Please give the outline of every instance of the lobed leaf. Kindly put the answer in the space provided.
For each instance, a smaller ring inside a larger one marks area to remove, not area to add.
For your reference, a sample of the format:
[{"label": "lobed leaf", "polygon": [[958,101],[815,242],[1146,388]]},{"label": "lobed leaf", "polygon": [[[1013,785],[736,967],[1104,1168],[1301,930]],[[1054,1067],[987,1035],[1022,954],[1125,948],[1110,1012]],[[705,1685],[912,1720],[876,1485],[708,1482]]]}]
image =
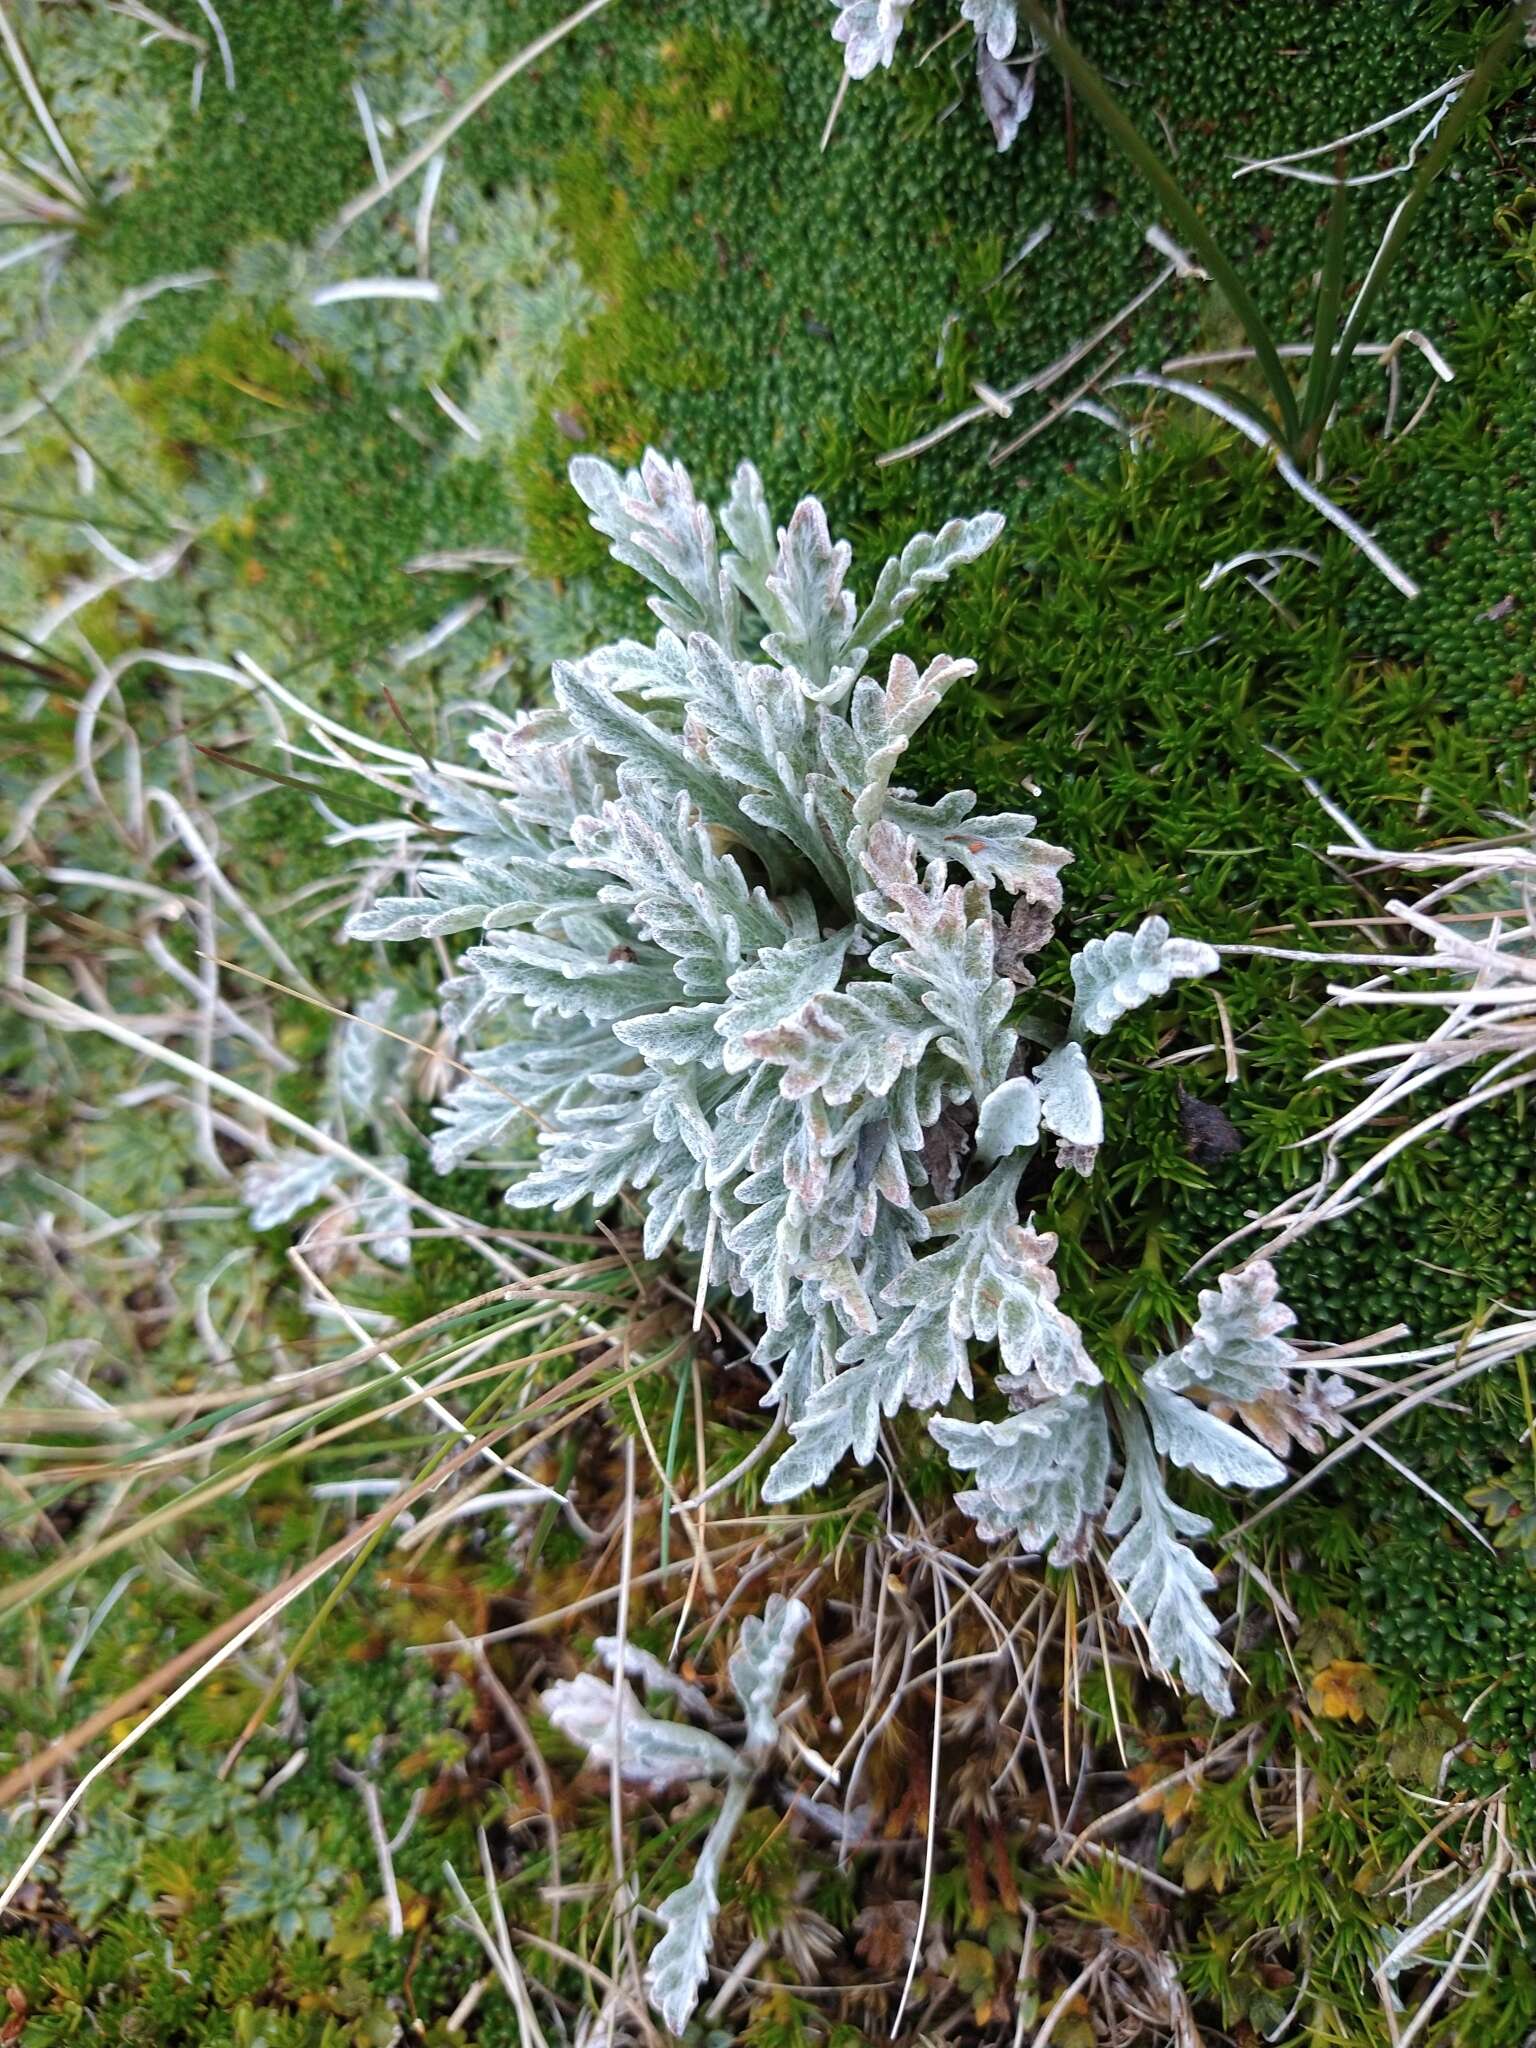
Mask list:
[{"label": "lobed leaf", "polygon": [[1070,1028],[1071,1036],[1080,1039],[1085,1033],[1103,1034],[1122,1016],[1167,991],[1175,980],[1200,977],[1215,972],[1220,960],[1213,947],[1199,941],[1171,937],[1165,920],[1155,915],[1144,920],[1134,933],[1120,932],[1090,942],[1069,963],[1076,994]]}]

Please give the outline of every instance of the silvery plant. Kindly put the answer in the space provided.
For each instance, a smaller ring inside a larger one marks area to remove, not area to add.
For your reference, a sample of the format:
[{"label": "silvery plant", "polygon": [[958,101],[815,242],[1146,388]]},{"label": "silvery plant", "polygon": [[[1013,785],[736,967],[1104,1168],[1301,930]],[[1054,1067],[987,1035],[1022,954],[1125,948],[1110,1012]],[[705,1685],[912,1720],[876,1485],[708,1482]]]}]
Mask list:
[{"label": "silvery plant", "polygon": [[[312,1247],[327,1264],[348,1244],[356,1244],[378,1261],[403,1269],[411,1264],[410,1206],[405,1191],[382,1190],[375,1178],[338,1155],[291,1146],[256,1161],[243,1172],[242,1190],[253,1227],[263,1230],[285,1224],[324,1200],[328,1208],[312,1234]],[[325,1106],[320,1127],[402,1183],[409,1169],[390,1132],[391,1102],[402,1087],[412,1033],[421,1020],[398,1017],[399,999],[395,990],[383,989],[363,1000],[333,1038],[323,1090]]]},{"label": "silvery plant", "polygon": [[444,989],[445,1022],[470,1043],[469,1074],[439,1112],[435,1166],[505,1154],[518,1129],[536,1128],[537,1160],[515,1171],[507,1200],[536,1211],[626,1201],[643,1214],[647,1257],[679,1245],[702,1261],[707,1282],[749,1299],[764,1328],[755,1355],[791,1440],[765,1479],[768,1499],[786,1501],[875,1456],[882,1419],[974,1396],[973,1364],[996,1351],[1007,1418],[975,1422],[936,1415],[931,1432],[970,1485],[958,1498],[984,1532],[1066,1563],[1115,1538],[1108,1568],[1156,1666],[1225,1706],[1228,1662],[1204,1597],[1215,1582],[1189,1544],[1210,1525],[1167,1493],[1161,1460],[1227,1487],[1269,1486],[1283,1475],[1276,1453],[1337,1425],[1338,1388],[1300,1373],[1270,1268],[1255,1263],[1202,1296],[1193,1335],[1111,1393],[1058,1294],[1055,1243],[1020,1203],[1026,1168],[1092,1174],[1105,1124],[1090,1051],[1124,1014],[1217,967],[1213,948],[1172,934],[1160,917],[1089,942],[1068,963],[1074,998],[1055,1020],[1016,1014],[1061,904],[1066,851],[1039,839],[1025,814],[978,815],[969,790],[925,802],[895,780],[903,752],[970,661],[893,655],[881,681],[870,657],[932,587],[993,544],[1003,522],[990,512],[918,536],[882,567],[864,604],[849,586],[850,553],[812,497],[776,528],[757,471],[744,463],[716,520],[680,466],[649,452],[635,473],[579,457],[571,479],[616,558],[648,579],[661,632],[554,666],[552,707],[490,722],[477,736],[480,780],[420,779],[441,832],[410,898],[376,901],[352,919],[353,937],[396,940],[479,932]]},{"label": "silvery plant", "polygon": [[736,1829],[749,1806],[754,1784],[779,1749],[778,1700],[797,1642],[811,1615],[801,1600],[771,1594],[762,1617],[747,1617],[728,1663],[728,1677],[745,1716],[745,1740],[735,1749],[710,1729],[651,1715],[630,1690],[629,1678],[638,1678],[649,1691],[669,1693],[687,1711],[704,1718],[710,1710],[702,1693],[643,1650],[600,1637],[597,1652],[617,1675],[611,1682],[587,1673],[547,1688],[540,1700],[549,1721],[586,1753],[587,1765],[616,1772],[624,1781],[658,1790],[674,1784],[710,1780],[723,1786],[722,1798],[688,1881],[663,1900],[657,1912],[664,1931],[649,1958],[645,1982],[650,2000],[674,2034],[684,2031],[706,1977],[719,1903],[718,1878]]},{"label": "silvery plant", "polygon": [[[1045,50],[1031,30],[1028,49],[1021,59],[1017,48],[1020,39],[1017,0],[960,0],[959,15],[973,30],[978,88],[1000,152],[1010,147],[1033,109],[1037,68]],[[847,78],[858,80],[891,65],[914,0],[831,0],[837,11],[831,33],[844,50],[844,68]]]}]

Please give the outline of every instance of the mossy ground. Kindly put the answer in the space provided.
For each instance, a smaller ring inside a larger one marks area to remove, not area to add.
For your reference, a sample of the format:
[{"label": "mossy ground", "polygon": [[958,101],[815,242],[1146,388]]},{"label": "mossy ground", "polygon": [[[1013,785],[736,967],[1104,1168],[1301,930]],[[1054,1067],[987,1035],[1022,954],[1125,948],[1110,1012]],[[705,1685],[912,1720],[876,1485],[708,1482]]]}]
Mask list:
[{"label": "mossy ground", "polygon": [[[370,171],[349,89],[370,33],[398,70],[480,75],[565,11],[558,1],[415,11],[225,0],[239,90],[210,71],[193,118],[184,50],[163,44],[100,75],[171,110],[59,284],[57,318],[72,334],[125,287],[204,264],[240,281],[155,300],[12,459],[7,625],[35,616],[83,566],[70,439],[100,456],[98,523],[191,518],[201,537],[177,576],[100,600],[82,619],[102,655],[149,643],[225,660],[241,645],[339,717],[399,738],[383,685],[435,745],[442,707],[506,659],[500,702],[534,685],[540,658],[636,617],[562,479],[573,443],[629,458],[654,439],[717,493],[743,454],[761,464],[778,512],[815,489],[863,559],[954,512],[1000,505],[1009,535],[915,630],[979,661],[913,758],[912,779],[1029,806],[1076,858],[1067,880],[1077,937],[1154,909],[1205,937],[1333,940],[1375,888],[1322,856],[1336,830],[1304,792],[1300,768],[1382,845],[1458,834],[1529,809],[1536,393],[1527,95],[1494,114],[1419,221],[1378,323],[1429,331],[1458,374],[1410,436],[1385,442],[1380,372],[1360,369],[1331,446],[1330,488],[1425,585],[1406,606],[1229,434],[1170,408],[1133,458],[1097,423],[1069,420],[996,469],[986,425],[909,464],[874,459],[1085,336],[1153,276],[1148,199],[1050,76],[1015,151],[997,158],[950,43],[919,68],[946,10],[917,6],[896,69],[851,90],[825,156],[817,146],[838,73],[821,8],[758,1],[613,8],[506,90],[459,137],[448,176],[481,193],[524,182],[542,197],[594,308],[547,344],[526,419],[485,455],[454,447],[423,378],[483,361],[495,338],[446,326],[429,344],[356,322],[317,328],[299,258]],[[116,1781],[0,1953],[20,2042],[387,2043],[406,2021],[432,2042],[484,1966],[449,1916],[443,1859],[471,1880],[478,1820],[519,1857],[509,1913],[548,1877],[536,1795],[480,1666],[418,1645],[581,1596],[586,1554],[558,1522],[514,1555],[479,1533],[439,1539],[419,1565],[376,1563],[338,1605],[256,1760],[263,1784],[302,1746],[307,1759],[265,1802],[206,1781],[278,1665],[254,1658],[207,1687]],[[1259,1742],[1294,1744],[1311,1777],[1301,1843],[1249,1773],[1167,1812],[1187,1980],[1204,2015],[1248,2041],[1285,2018],[1297,1926],[1330,2043],[1384,2039],[1368,1963],[1395,1907],[1374,1889],[1412,1847],[1464,1710],[1481,1703],[1453,1782],[1476,1796],[1502,1784],[1529,1843],[1531,1561],[1486,1553],[1429,1498],[1362,1452],[1345,1486],[1310,1493],[1263,1530],[1261,1559],[1299,1623],[1245,1652]],[[1071,26],[1155,135],[1273,319],[1301,339],[1323,232],[1315,190],[1230,176],[1232,161],[1360,126],[1459,69],[1489,25],[1472,7],[1210,5],[1079,5]],[[1313,972],[1235,960],[1221,979],[1241,1062],[1229,1087],[1208,992],[1164,1013],[1202,1060],[1160,1069],[1150,1028],[1118,1044],[1107,1175],[1060,1215],[1069,1303],[1099,1343],[1135,1344],[1188,1304],[1187,1261],[1306,1170],[1290,1148],[1334,1103],[1305,1076],[1372,1027],[1321,1005]],[[198,1287],[224,1320],[250,1239],[239,1218],[177,1220],[209,1195],[186,1131],[109,1104],[144,1074],[131,1057],[16,1025],[2,1055],[14,1124],[47,1179],[9,1180],[29,1233],[60,1183],[117,1214],[163,1211],[158,1260],[66,1264],[20,1239],[7,1249],[7,1331],[18,1353],[86,1336],[105,1347],[116,1391],[184,1393],[208,1370]],[[1513,1110],[1400,1163],[1378,1202],[1288,1259],[1284,1282],[1309,1334],[1349,1338],[1400,1320],[1427,1336],[1531,1291],[1530,1139]],[[61,1683],[60,1665],[124,1567],[97,1567],[0,1651],[25,1741],[98,1707],[336,1533],[309,1481],[396,1469],[415,1447],[407,1421],[345,1460],[263,1478],[232,1511],[192,1517],[172,1569],[152,1547]],[[284,787],[224,814],[229,872],[331,1002],[354,1004],[378,971],[299,895],[339,862],[306,793]],[[1115,1901],[1027,1866],[985,1876],[964,1833],[941,1845],[933,1894],[950,1990],[980,2014],[1012,1981],[1019,1901],[1102,1918]],[[1419,1412],[1392,1445],[1450,1503],[1521,1471],[1527,1403],[1515,1373],[1466,1394],[1468,1413]],[[727,1875],[727,1924],[772,1930],[808,1906],[833,1924],[854,1987],[852,1887],[765,1812]],[[1513,2043],[1536,2022],[1519,1906],[1501,1900],[1485,1932],[1499,1964],[1429,2039]],[[243,697],[147,671],[130,700],[151,745],[193,722],[279,766]],[[1186,281],[1167,288],[1128,330],[1124,367],[1236,338],[1216,293]],[[812,2003],[782,1967],[746,2037],[762,2046],[879,2038],[861,1999]],[[310,1344],[276,1232],[255,1250],[244,1379]],[[391,1828],[426,1794],[399,1861],[407,1939],[386,1937],[359,1796],[332,1773],[336,1757],[375,1774]],[[482,1285],[472,1253],[446,1242],[366,1298],[409,1322]],[[105,971],[132,1007],[157,999],[120,904],[61,886],[53,906],[111,929]],[[313,1111],[330,1020],[295,1001],[277,1005],[289,1107]],[[1219,1170],[1192,1162],[1179,1139],[1178,1081],[1229,1110],[1245,1149]],[[512,542],[538,585],[403,573],[413,555]],[[606,1814],[590,1799],[561,1812],[563,1857],[580,1886],[611,1880]],[[474,594],[489,605],[440,662],[395,670],[387,653]],[[17,792],[73,745],[68,694],[28,712]],[[1264,599],[1235,575],[1201,594],[1211,564],[1257,546],[1307,547]],[[752,1443],[745,1374],[711,1400],[706,1456],[723,1467]],[[834,1489],[806,1543],[837,1571],[866,1511],[853,1481]],[[1133,1766],[1159,1774],[1168,1703],[1126,1693]],[[648,1430],[665,1443],[683,1389],[669,1371],[635,1389]],[[1348,257],[1358,278],[1392,197],[1362,194]],[[913,1750],[886,1757],[876,1789],[900,1833]],[[695,1813],[645,1836],[642,1881],[698,1827]],[[72,865],[120,859],[100,817],[81,818]],[[493,1664],[520,1697],[541,1667],[525,1638]],[[473,2012],[474,2039],[520,2038],[496,1991]],[[451,1190],[425,1192],[489,1216],[495,1190],[470,1175]],[[203,798],[249,793],[230,771],[196,757]],[[80,934],[64,926],[42,967],[64,978]],[[899,1846],[881,1877],[902,1896],[919,1865]],[[585,1948],[588,1905],[546,1923]],[[1002,276],[1025,234],[1049,218],[1051,238]],[[611,1500],[615,1464],[588,1448],[593,1488]],[[1109,1744],[1112,1714],[1088,1693],[1091,1734]],[[354,821],[341,777],[304,765]],[[56,341],[12,361],[16,392]],[[408,206],[378,229],[409,246]],[[912,1440],[912,1487],[938,1491]]]}]

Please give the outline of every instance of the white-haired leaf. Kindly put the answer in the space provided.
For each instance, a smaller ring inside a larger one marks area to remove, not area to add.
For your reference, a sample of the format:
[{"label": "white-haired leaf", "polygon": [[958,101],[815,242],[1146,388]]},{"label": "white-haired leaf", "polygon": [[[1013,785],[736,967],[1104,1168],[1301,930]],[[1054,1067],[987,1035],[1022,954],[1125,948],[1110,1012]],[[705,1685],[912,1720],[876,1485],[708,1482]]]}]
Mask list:
[{"label": "white-haired leaf", "polygon": [[767,1756],[777,1746],[778,1734],[775,1712],[782,1686],[800,1635],[811,1619],[810,1611],[800,1600],[772,1593],[761,1617],[749,1616],[742,1623],[739,1642],[727,1665],[733,1689],[744,1710],[747,1724],[746,1744],[748,1751]]},{"label": "white-haired leaf", "polygon": [[726,603],[729,587],[720,570],[712,514],[697,498],[687,471],[647,448],[639,470],[623,476],[596,457],[577,456],[569,466],[570,481],[589,509],[592,525],[609,537],[614,558],[644,576],[661,593],[648,602],[665,625],[682,635],[702,630],[729,646],[734,638],[732,610]]},{"label": "white-haired leaf", "polygon": [[718,1886],[720,1871],[750,1794],[747,1780],[731,1783],[722,1806],[701,1848],[692,1878],[662,1901],[657,1913],[665,1932],[651,1953],[646,1972],[646,1989],[651,2002],[673,2033],[681,2035],[691,2018],[701,1988],[707,1978],[715,1922],[719,1908]]},{"label": "white-haired leaf", "polygon": [[1178,1506],[1165,1490],[1145,1427],[1133,1409],[1119,1409],[1126,1463],[1120,1489],[1104,1523],[1108,1534],[1122,1538],[1109,1559],[1109,1573],[1122,1594],[1121,1619],[1128,1626],[1140,1624],[1157,1667],[1202,1695],[1217,1712],[1231,1712],[1232,1703],[1228,1678],[1231,1660],[1218,1641],[1218,1625],[1204,1598],[1216,1585],[1214,1576],[1182,1539],[1205,1535],[1211,1526],[1204,1518]]},{"label": "white-haired leaf", "polygon": [[333,1188],[341,1172],[341,1161],[331,1156],[287,1151],[271,1161],[258,1161],[245,1170],[241,1189],[249,1209],[252,1228],[260,1231],[287,1223]]},{"label": "white-haired leaf", "polygon": [[1171,937],[1166,921],[1155,915],[1144,920],[1134,933],[1120,932],[1090,942],[1069,963],[1076,994],[1070,1027],[1073,1037],[1103,1033],[1126,1013],[1167,992],[1175,980],[1195,978],[1215,972],[1220,960],[1213,947],[1196,940]]},{"label": "white-haired leaf", "polygon": [[999,60],[1007,58],[1012,52],[1017,34],[1016,0],[961,0],[960,15],[974,27],[978,40],[983,42],[989,54]]},{"label": "white-haired leaf", "polygon": [[663,1900],[657,1912],[665,1931],[648,1959],[646,1989],[651,2002],[672,2033],[680,2035],[688,2025],[707,1975],[719,1902],[713,1868],[699,1868],[694,1877]]},{"label": "white-haired leaf", "polygon": [[1078,1325],[1056,1306],[1059,1284],[1051,1265],[1057,1239],[1017,1222],[1016,1199],[1021,1163],[1015,1159],[1002,1161],[985,1180],[953,1202],[927,1211],[929,1229],[953,1242],[919,1261],[886,1288],[883,1298],[892,1305],[919,1308],[935,1301],[946,1303],[949,1326],[958,1338],[997,1342],[1007,1372],[1042,1394],[1063,1394],[1075,1386],[1098,1383],[1101,1375],[1085,1349]]},{"label": "white-haired leaf", "polygon": [[1042,1112],[1042,1096],[1034,1081],[1025,1076],[1014,1076],[994,1089],[982,1105],[976,1129],[976,1156],[981,1163],[989,1164],[1016,1151],[1032,1148],[1038,1141]]},{"label": "white-haired leaf", "polygon": [[763,642],[765,652],[804,681],[808,695],[817,700],[831,689],[838,660],[847,645],[855,611],[853,594],[843,587],[852,552],[847,541],[832,541],[823,507],[817,499],[805,498],[796,506],[788,526],[780,532],[777,557],[764,583],[773,608],[768,614],[772,629]]},{"label": "white-haired leaf", "polygon": [[616,1737],[620,1746],[619,1767],[623,1780],[660,1786],[697,1779],[727,1779],[740,1769],[736,1753],[716,1736],[691,1724],[667,1722],[652,1716],[624,1685],[621,1714],[614,1684],[584,1672],[571,1680],[556,1681],[539,1698],[546,1717],[566,1738],[586,1752],[588,1766],[607,1769],[614,1765]]},{"label": "white-haired leaf", "polygon": [[899,626],[919,594],[948,578],[954,569],[973,560],[990,548],[1003,531],[1005,522],[1001,514],[986,512],[967,519],[951,519],[935,534],[919,534],[908,541],[899,557],[888,560],[881,571],[869,603],[852,628],[852,640],[866,651]]},{"label": "white-haired leaf", "polygon": [[844,1368],[816,1389],[793,1425],[794,1441],[770,1469],[762,1490],[769,1502],[789,1501],[823,1484],[849,1453],[857,1464],[867,1464],[874,1455],[882,1415],[892,1417],[902,1408],[921,1410],[942,1404],[960,1387],[971,1388],[965,1341],[952,1328],[944,1306],[910,1311],[892,1330],[849,1341],[837,1354]]},{"label": "white-haired leaf", "polygon": [[609,1672],[617,1673],[621,1665],[626,1676],[639,1682],[648,1692],[670,1694],[690,1713],[703,1717],[709,1713],[709,1702],[699,1687],[682,1678],[652,1653],[631,1642],[620,1643],[618,1637],[605,1635],[594,1639],[594,1650]]},{"label": "white-haired leaf", "polygon": [[1156,1448],[1180,1468],[1197,1472],[1222,1487],[1250,1489],[1275,1485],[1285,1478],[1285,1469],[1272,1454],[1183,1394],[1172,1393],[1148,1383],[1143,1388],[1143,1399]]},{"label": "white-haired leaf", "polygon": [[946,883],[941,864],[932,864],[924,881],[918,881],[913,843],[886,820],[874,826],[860,861],[876,888],[859,895],[855,906],[869,923],[897,934],[870,954],[871,964],[890,975],[895,986],[909,991],[944,1029],[937,1046],[960,1072],[967,1091],[980,1102],[1006,1078],[1017,1038],[1005,1024],[1015,996],[1012,984],[994,972],[994,935],[987,893],[976,883],[964,888]]},{"label": "white-haired leaf", "polygon": [[741,1042],[751,1055],[783,1069],[780,1089],[789,1100],[817,1091],[829,1104],[844,1105],[858,1096],[884,1097],[904,1070],[916,1066],[939,1028],[931,1013],[912,996],[888,982],[862,981],[813,1000],[798,1013],[770,1029],[744,1033]]},{"label": "white-haired leaf", "polygon": [[1064,900],[1059,870],[1073,859],[1067,850],[1033,837],[1034,818],[1024,813],[973,815],[975,796],[970,790],[949,793],[936,804],[924,805],[899,796],[887,799],[882,813],[892,826],[913,840],[919,858],[958,865],[989,890],[994,887],[1055,912]]},{"label": "white-haired leaf", "polygon": [[833,38],[843,45],[845,70],[852,79],[863,79],[878,67],[889,67],[912,0],[831,0],[838,11],[832,31]]},{"label": "white-haired leaf", "polygon": [[1052,1052],[1036,1069],[1034,1077],[1039,1090],[1042,1122],[1059,1140],[1057,1164],[1086,1174],[1091,1171],[1104,1135],[1102,1102],[1081,1044],[1070,1039]]},{"label": "white-haired leaf", "polygon": [[1298,1354],[1282,1334],[1295,1324],[1294,1314],[1279,1298],[1277,1274],[1269,1261],[1257,1260],[1244,1268],[1221,1275],[1217,1287],[1199,1292],[1199,1315],[1190,1338],[1182,1347],[1160,1359],[1147,1375],[1147,1384],[1177,1392],[1196,1386],[1234,1407],[1286,1386]]},{"label": "white-haired leaf", "polygon": [[974,1487],[956,1494],[957,1505],[974,1519],[982,1537],[996,1541],[1012,1536],[1027,1554],[1047,1554],[1052,1565],[1063,1566],[1086,1557],[1093,1527],[1104,1511],[1110,1463],[1110,1439],[1101,1395],[1074,1392],[1027,1408],[999,1422],[970,1423],[939,1416],[929,1423],[929,1432],[945,1451],[952,1466],[975,1473]]}]

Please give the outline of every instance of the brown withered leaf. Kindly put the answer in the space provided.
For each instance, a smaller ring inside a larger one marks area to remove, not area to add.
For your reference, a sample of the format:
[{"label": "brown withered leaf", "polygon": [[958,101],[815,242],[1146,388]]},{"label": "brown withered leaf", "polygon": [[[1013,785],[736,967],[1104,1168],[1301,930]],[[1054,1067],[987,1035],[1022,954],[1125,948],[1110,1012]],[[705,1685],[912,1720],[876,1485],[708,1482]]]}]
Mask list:
[{"label": "brown withered leaf", "polygon": [[964,1164],[971,1151],[977,1119],[974,1103],[946,1105],[935,1122],[925,1129],[922,1156],[937,1203],[946,1203],[953,1199]]},{"label": "brown withered leaf", "polygon": [[1294,1443],[1317,1455],[1324,1449],[1325,1439],[1342,1436],[1345,1425],[1340,1409],[1351,1396],[1349,1384],[1336,1374],[1322,1381],[1316,1373],[1309,1373],[1291,1385],[1267,1392],[1254,1401],[1233,1405],[1213,1402],[1210,1409],[1220,1420],[1230,1420],[1234,1412],[1277,1457],[1285,1459]]},{"label": "brown withered leaf", "polygon": [[916,1900],[887,1900],[864,1908],[853,1923],[859,1938],[855,1946],[858,1956],[880,1975],[893,1975],[905,1968],[917,1931],[918,1909]]},{"label": "brown withered leaf", "polygon": [[1311,1710],[1328,1718],[1348,1720],[1355,1724],[1379,1718],[1388,1703],[1385,1688],[1369,1665],[1355,1660],[1338,1659],[1316,1672],[1309,1684],[1307,1698]]},{"label": "brown withered leaf", "polygon": [[1049,907],[1020,899],[1014,902],[1010,916],[1006,922],[994,912],[993,919],[995,972],[1023,989],[1033,986],[1035,977],[1025,964],[1027,958],[1040,952],[1051,938],[1055,914]]}]

